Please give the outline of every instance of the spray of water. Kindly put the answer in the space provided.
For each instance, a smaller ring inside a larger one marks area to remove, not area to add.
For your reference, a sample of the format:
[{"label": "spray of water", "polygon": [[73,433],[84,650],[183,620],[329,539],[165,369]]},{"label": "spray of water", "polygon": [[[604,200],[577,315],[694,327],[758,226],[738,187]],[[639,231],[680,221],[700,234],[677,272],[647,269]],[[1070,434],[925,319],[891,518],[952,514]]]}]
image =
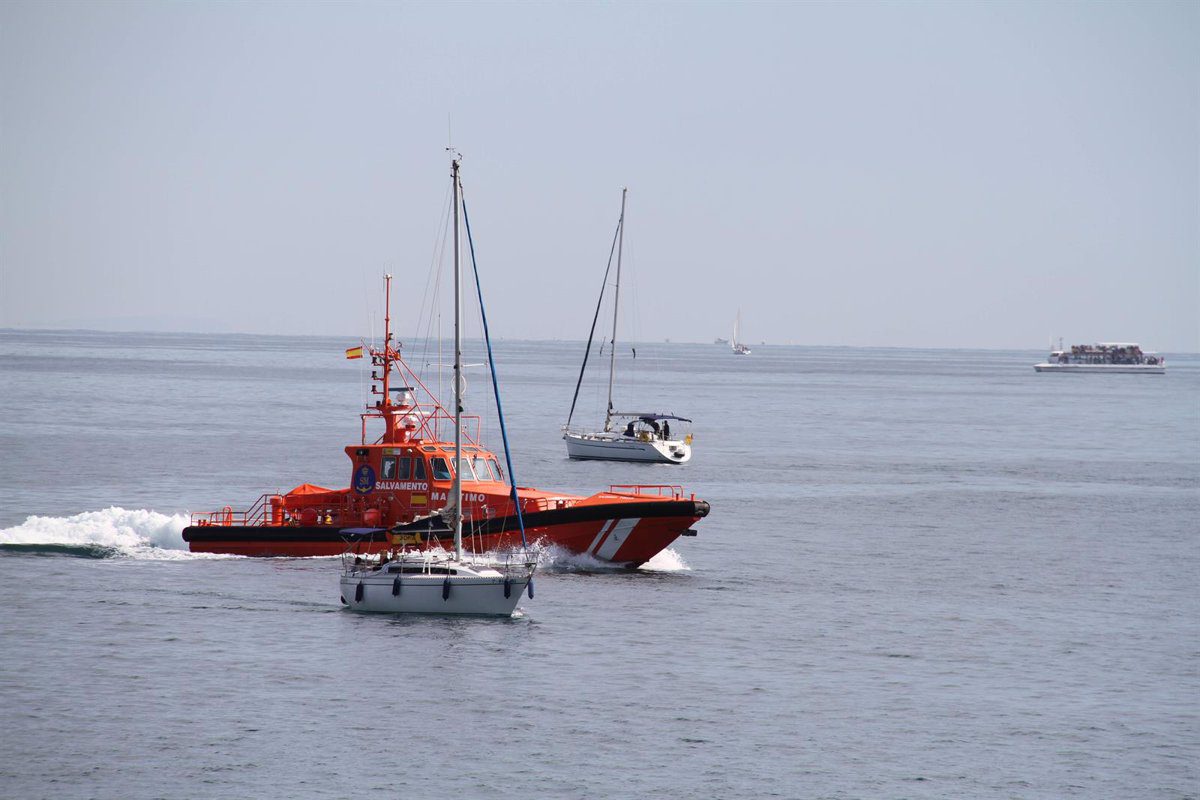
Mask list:
[{"label": "spray of water", "polygon": [[[586,573],[625,571],[625,567],[599,559],[587,553],[574,553],[557,546],[538,542],[530,547],[537,555],[539,567],[543,571],[555,573],[588,572]],[[655,555],[650,561],[640,567],[639,571],[656,572],[673,572],[690,570],[690,568],[678,553],[669,548]]]},{"label": "spray of water", "polygon": [[114,506],[103,510],[86,512],[66,517],[30,516],[21,524],[0,530],[0,548],[11,551],[91,557],[128,557],[152,559],[173,559],[210,557],[188,552],[181,533],[190,520],[187,514],[164,514],[144,509],[130,510]]}]

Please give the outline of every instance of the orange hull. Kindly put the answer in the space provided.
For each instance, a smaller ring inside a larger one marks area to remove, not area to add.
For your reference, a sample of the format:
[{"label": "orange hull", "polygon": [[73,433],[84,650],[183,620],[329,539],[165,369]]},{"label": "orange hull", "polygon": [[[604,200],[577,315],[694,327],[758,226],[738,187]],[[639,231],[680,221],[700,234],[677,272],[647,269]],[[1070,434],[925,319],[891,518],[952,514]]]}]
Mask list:
[{"label": "orange hull", "polygon": [[[708,513],[708,503],[690,500],[637,501],[633,500],[571,507],[531,513],[526,521],[526,537],[530,542],[559,547],[570,553],[588,554],[600,560],[632,566],[643,564],[682,535],[691,535],[690,526]],[[188,527],[183,534],[192,551],[253,556],[295,557],[336,556],[350,549],[360,552],[379,552],[389,548],[386,532],[380,529],[371,534],[350,534],[332,526],[205,525]],[[520,534],[513,517],[466,523],[463,542],[470,549],[489,551],[520,547]],[[443,526],[434,530],[423,529],[422,541],[449,548],[452,536]]]}]

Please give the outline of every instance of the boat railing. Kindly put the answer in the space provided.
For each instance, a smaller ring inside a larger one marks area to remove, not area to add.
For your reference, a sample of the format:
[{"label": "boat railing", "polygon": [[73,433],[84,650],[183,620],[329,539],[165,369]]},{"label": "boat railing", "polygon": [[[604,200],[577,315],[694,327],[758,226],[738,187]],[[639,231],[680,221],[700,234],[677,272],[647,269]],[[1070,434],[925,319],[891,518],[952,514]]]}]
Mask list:
[{"label": "boat railing", "polygon": [[647,495],[667,497],[674,499],[682,499],[684,495],[684,488],[679,485],[655,484],[615,484],[609,486],[609,492],[613,494],[631,494],[640,496]]},{"label": "boat railing", "polygon": [[574,505],[576,501],[574,498],[564,497],[535,497],[535,498],[522,498],[522,512],[527,513],[542,511],[555,510],[569,507]]},{"label": "boat railing", "polygon": [[[436,403],[419,403],[408,407],[403,412],[395,411],[396,415],[407,422],[411,438],[441,441],[443,430],[448,430],[447,438],[453,436],[454,416]],[[481,416],[464,414],[461,417],[464,441],[468,444],[478,446],[480,440]],[[366,428],[368,419],[380,418],[382,410],[377,408],[360,414],[362,429],[362,442],[367,442]]]},{"label": "boat railing", "polygon": [[[442,574],[435,571],[444,568],[451,555],[448,551],[408,551],[376,553],[348,549],[341,554],[342,569],[345,574],[372,574],[381,572],[390,564],[403,563],[408,570],[416,569],[420,572],[407,572],[403,574]],[[462,563],[467,566],[489,567],[507,575],[517,575],[528,574],[535,570],[537,565],[537,556],[530,551],[513,550],[496,553],[466,554]]]},{"label": "boat railing", "polygon": [[223,526],[257,526],[280,523],[282,512],[282,496],[275,494],[263,494],[248,510],[235,510],[228,505],[217,511],[205,512],[193,512],[190,516],[192,526],[218,525]]},{"label": "boat railing", "polygon": [[216,511],[191,513],[191,526],[260,526],[315,525],[319,524],[345,526],[362,523],[364,508],[356,504],[356,497],[325,497],[317,504],[295,503],[289,508],[286,497],[279,494],[263,494],[249,509],[239,510],[226,506]]},{"label": "boat railing", "polygon": [[491,561],[488,565],[505,574],[517,574],[531,571],[537,567],[537,556],[530,551],[512,550],[504,552],[487,554],[487,558]]},{"label": "boat railing", "polygon": [[570,435],[585,438],[598,438],[598,434],[603,433],[592,428],[577,426],[579,425],[572,426],[562,425],[561,432],[565,435]]}]

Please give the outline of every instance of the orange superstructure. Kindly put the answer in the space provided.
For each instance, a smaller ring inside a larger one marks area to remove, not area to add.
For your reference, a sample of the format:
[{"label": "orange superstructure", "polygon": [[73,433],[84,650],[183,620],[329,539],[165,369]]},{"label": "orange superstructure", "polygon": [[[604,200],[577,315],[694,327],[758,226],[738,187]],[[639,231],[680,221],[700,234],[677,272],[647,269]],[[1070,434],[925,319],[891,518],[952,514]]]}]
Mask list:
[{"label": "orange superstructure", "polygon": [[[383,347],[365,347],[372,360],[372,394],[378,399],[361,414],[362,441],[344,449],[351,462],[350,487],[335,490],[305,483],[284,494],[264,495],[245,512],[226,507],[219,511],[194,514],[183,534],[192,551],[259,556],[322,556],[343,553],[348,538],[360,536],[359,545],[364,550],[387,550],[389,537],[348,533],[348,529],[383,532],[442,547],[454,535],[437,512],[446,507],[456,473],[462,479],[463,543],[479,552],[521,545],[513,495],[520,504],[528,539],[616,563],[638,565],[653,557],[709,512],[709,504],[673,485],[621,485],[584,497],[520,487],[514,493],[496,456],[478,443],[479,417],[462,415],[462,456],[455,464],[453,436],[454,416],[441,406],[403,359],[390,330],[390,277]],[[367,429],[374,419],[383,422],[382,434],[372,438]],[[450,442],[441,435],[450,430]]]}]

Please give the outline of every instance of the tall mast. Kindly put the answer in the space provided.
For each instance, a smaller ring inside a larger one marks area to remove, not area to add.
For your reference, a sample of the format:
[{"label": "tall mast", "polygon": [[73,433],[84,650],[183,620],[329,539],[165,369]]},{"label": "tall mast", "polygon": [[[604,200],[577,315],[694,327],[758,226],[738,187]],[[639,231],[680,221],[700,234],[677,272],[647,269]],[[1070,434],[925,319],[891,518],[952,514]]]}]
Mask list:
[{"label": "tall mast", "polygon": [[454,478],[452,493],[455,559],[461,560],[463,555],[462,548],[462,493],[461,460],[462,445],[461,440],[462,386],[461,373],[462,367],[460,318],[461,302],[459,251],[459,160],[452,156],[452,169],[454,216],[453,251],[454,269],[454,362],[453,369],[455,416],[455,439]]},{"label": "tall mast", "polygon": [[390,374],[391,352],[390,343],[391,339],[390,326],[390,285],[392,278],[392,274],[385,274],[385,330],[383,376],[383,403],[385,411],[385,420],[387,424],[387,432],[390,438],[392,419],[386,415],[386,411],[390,403]]},{"label": "tall mast", "polygon": [[624,219],[627,189],[623,187],[622,194],[621,209],[618,226],[617,270],[614,297],[613,324],[610,351],[610,370],[608,386],[608,399],[604,430],[611,431],[611,419],[613,410],[612,393],[615,369],[615,358],[616,348],[615,344],[619,306],[619,296],[623,241]]}]

